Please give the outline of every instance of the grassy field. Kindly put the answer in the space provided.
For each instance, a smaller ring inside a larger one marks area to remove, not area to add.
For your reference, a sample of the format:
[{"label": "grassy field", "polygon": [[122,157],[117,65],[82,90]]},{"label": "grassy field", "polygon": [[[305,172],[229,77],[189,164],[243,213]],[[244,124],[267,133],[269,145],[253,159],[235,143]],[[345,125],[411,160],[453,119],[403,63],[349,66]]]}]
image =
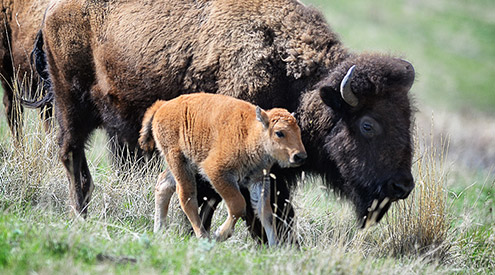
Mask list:
[{"label": "grassy field", "polygon": [[[65,172],[58,160],[55,133],[45,133],[34,111],[27,112],[26,118],[24,147],[13,147],[2,106],[0,119],[0,274],[107,273],[262,274],[271,273],[294,274],[417,274],[470,273],[491,274],[495,273],[495,122],[494,118],[495,98],[495,1],[434,1],[412,0],[345,1],[303,0],[322,10],[335,31],[339,32],[344,43],[356,51],[375,50],[402,55],[414,64],[418,77],[412,91],[417,100],[416,154],[414,160],[415,191],[407,200],[395,205],[381,223],[365,230],[358,230],[351,205],[327,191],[318,179],[309,179],[299,185],[294,197],[297,219],[295,228],[300,245],[274,248],[259,247],[249,236],[243,223],[238,223],[234,236],[226,242],[216,243],[189,237],[183,224],[177,200],[174,196],[169,228],[162,234],[152,234],[153,186],[159,171],[155,168],[120,170],[112,168],[108,160],[107,140],[101,132],[97,133],[88,149],[88,158],[96,187],[90,207],[90,218],[84,222],[68,215],[68,192]],[[225,219],[226,208],[222,205],[214,219],[214,229]]]}]

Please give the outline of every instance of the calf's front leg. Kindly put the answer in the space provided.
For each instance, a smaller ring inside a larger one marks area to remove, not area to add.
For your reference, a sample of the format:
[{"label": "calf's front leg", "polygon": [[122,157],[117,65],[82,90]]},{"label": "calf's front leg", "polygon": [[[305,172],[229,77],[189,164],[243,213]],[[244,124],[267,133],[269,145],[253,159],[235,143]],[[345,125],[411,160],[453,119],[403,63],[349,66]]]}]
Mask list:
[{"label": "calf's front leg", "polygon": [[237,182],[231,177],[221,174],[216,171],[211,171],[209,174],[207,170],[207,175],[215,189],[224,200],[227,206],[228,212],[228,216],[225,222],[219,227],[215,233],[215,238],[219,241],[223,241],[227,239],[232,236],[234,229],[236,223],[238,219],[245,216],[246,210],[246,203],[239,189]]}]

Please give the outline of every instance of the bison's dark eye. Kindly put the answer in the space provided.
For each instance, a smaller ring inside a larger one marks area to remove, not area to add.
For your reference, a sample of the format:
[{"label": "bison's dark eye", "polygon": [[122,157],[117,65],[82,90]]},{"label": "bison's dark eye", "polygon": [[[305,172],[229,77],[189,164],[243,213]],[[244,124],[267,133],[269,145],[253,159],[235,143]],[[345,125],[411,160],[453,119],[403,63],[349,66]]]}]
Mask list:
[{"label": "bison's dark eye", "polygon": [[372,132],[373,130],[373,124],[367,121],[366,121],[362,123],[362,127],[363,131],[369,133],[367,132]]},{"label": "bison's dark eye", "polygon": [[366,116],[362,118],[361,119],[359,125],[360,131],[363,136],[367,138],[371,138],[381,133],[381,126],[373,118]]},{"label": "bison's dark eye", "polygon": [[276,137],[283,138],[285,136],[283,132],[281,131],[277,131],[274,133],[278,136]]}]

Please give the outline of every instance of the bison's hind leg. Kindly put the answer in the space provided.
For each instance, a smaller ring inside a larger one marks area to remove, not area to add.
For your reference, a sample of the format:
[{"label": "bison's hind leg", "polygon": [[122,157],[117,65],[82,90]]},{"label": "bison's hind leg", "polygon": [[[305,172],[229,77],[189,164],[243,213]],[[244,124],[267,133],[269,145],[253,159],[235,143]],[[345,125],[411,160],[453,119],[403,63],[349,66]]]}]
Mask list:
[{"label": "bison's hind leg", "polygon": [[21,141],[22,135],[21,130],[22,132],[22,127],[23,119],[22,121],[23,107],[19,104],[15,102],[17,102],[15,98],[14,93],[11,89],[7,81],[2,81],[4,92],[3,101],[5,109],[5,114],[7,118],[8,125],[14,138],[14,144],[19,145]]},{"label": "bison's hind leg", "polygon": [[159,175],[157,183],[155,187],[155,204],[154,227],[154,232],[156,233],[165,226],[166,217],[168,212],[169,204],[172,196],[175,192],[176,188],[176,183],[171,172],[168,169]]}]

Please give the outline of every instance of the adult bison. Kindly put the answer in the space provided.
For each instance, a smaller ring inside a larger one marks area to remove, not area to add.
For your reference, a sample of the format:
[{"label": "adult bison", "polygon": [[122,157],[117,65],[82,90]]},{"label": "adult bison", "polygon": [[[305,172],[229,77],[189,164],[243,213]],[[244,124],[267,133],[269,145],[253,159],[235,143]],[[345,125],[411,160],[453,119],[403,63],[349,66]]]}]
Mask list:
[{"label": "adult bison", "polygon": [[[32,97],[39,91],[38,86],[39,82],[30,61],[30,55],[35,39],[37,33],[41,25],[43,15],[49,0],[6,0],[1,2],[2,9],[0,13],[0,78],[4,92],[3,99],[7,119],[10,128],[15,140],[19,139],[22,126],[22,115],[23,109],[14,95],[17,88],[24,95]],[[46,113],[50,118],[51,110],[51,105],[48,101]]]},{"label": "adult bison", "polygon": [[[358,218],[364,222],[371,219],[380,220],[392,202],[407,197],[414,185],[411,169],[412,152],[411,131],[411,104],[407,94],[414,80],[414,69],[410,63],[389,56],[376,54],[356,54],[348,51],[331,30],[320,13],[295,0],[209,0],[133,0],[121,1],[57,0],[48,8],[43,33],[50,76],[55,99],[56,112],[60,126],[60,157],[69,175],[71,204],[76,212],[85,216],[93,185],[84,150],[84,146],[93,130],[100,126],[130,148],[136,148],[142,118],[145,111],[157,99],[167,100],[192,91],[199,91],[229,95],[255,103],[263,108],[282,107],[296,112],[302,131],[302,137],[308,153],[306,164],[299,169],[274,169],[277,178],[273,198],[276,214],[286,219],[279,222],[278,231],[290,230],[290,223],[294,214],[290,204],[290,192],[302,171],[323,177],[324,182],[355,203]],[[253,223],[253,212],[248,210],[246,218],[254,234],[263,234],[259,222]],[[199,186],[198,196],[218,198],[210,188]],[[205,203],[203,207],[205,227],[209,227],[211,216],[210,205]]]}]

